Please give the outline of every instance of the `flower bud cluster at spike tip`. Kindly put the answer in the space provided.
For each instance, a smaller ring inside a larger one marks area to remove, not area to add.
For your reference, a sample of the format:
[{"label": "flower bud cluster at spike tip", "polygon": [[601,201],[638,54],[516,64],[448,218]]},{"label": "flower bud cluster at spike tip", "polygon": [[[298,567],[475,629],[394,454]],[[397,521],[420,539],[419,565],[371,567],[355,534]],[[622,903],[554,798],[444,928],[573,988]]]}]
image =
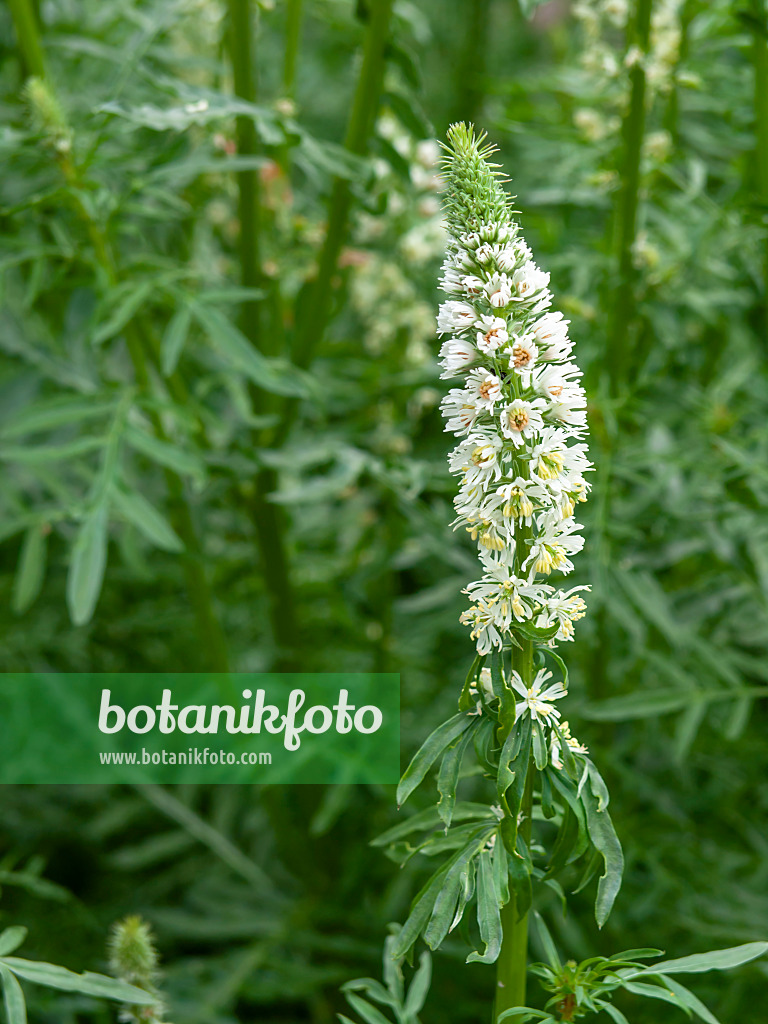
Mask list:
[{"label": "flower bud cluster at spike tip", "polygon": [[158,974],[158,958],[150,926],[139,915],[130,915],[113,925],[108,947],[110,968],[113,975],[121,980],[157,997],[157,1002],[150,1006],[123,1007],[119,1014],[120,1021],[150,1024],[161,1024],[164,1018],[164,1007],[156,986]]},{"label": "flower bud cluster at spike tip", "polygon": [[441,286],[448,297],[438,313],[438,332],[444,338],[440,354],[444,378],[461,378],[462,387],[451,389],[441,403],[447,430],[461,439],[449,458],[450,469],[461,481],[456,500],[457,526],[464,526],[477,544],[484,575],[465,589],[473,603],[460,619],[470,627],[480,655],[502,647],[516,621],[557,632],[549,643],[573,638],[573,622],[584,615],[583,586],[563,592],[550,583],[551,574],[572,571],[571,558],[584,544],[572,512],[590,489],[584,474],[592,468],[587,458],[585,398],[579,369],[572,361],[567,319],[553,309],[548,274],[538,268],[512,214],[510,199],[500,184],[498,166],[489,162],[496,149],[462,123],[450,127],[443,162],[446,220],[449,236]]}]

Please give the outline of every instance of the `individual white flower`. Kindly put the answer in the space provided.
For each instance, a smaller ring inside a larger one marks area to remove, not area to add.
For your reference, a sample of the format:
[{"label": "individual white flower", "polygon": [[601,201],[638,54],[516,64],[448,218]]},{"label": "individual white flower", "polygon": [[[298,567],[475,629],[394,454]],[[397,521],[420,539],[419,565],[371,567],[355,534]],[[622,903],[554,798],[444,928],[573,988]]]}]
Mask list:
[{"label": "individual white flower", "polygon": [[537,342],[539,349],[539,359],[546,361],[559,361],[569,358],[573,345],[568,336],[568,326],[570,322],[564,318],[561,312],[550,311],[541,316],[532,326],[531,330]]},{"label": "individual white flower", "polygon": [[504,521],[499,514],[491,514],[475,517],[468,519],[466,528],[473,541],[477,542],[480,547],[492,552],[502,552],[508,547],[509,539]]},{"label": "individual white flower", "polygon": [[541,573],[547,575],[554,571],[568,573],[573,570],[573,564],[568,556],[579,552],[583,547],[584,539],[577,531],[582,527],[573,520],[560,520],[556,513],[545,513],[537,518],[538,533],[533,539],[528,558],[523,562],[522,569],[531,566],[534,573]]},{"label": "individual white flower", "polygon": [[509,277],[505,274],[494,273],[484,285],[484,290],[490,304],[495,308],[504,308],[508,306],[512,300],[513,294],[513,284]]},{"label": "individual white flower", "polygon": [[449,465],[452,472],[462,472],[465,486],[469,488],[477,486],[487,489],[488,482],[497,482],[501,475],[500,458],[503,446],[502,439],[496,435],[478,432],[471,435],[451,453]]},{"label": "individual white flower", "polygon": [[497,626],[504,631],[508,631],[514,621],[523,621],[531,618],[535,610],[542,608],[552,588],[540,585],[534,585],[516,576],[509,567],[498,563],[491,564],[486,560],[486,572],[481,580],[470,583],[464,591],[473,601],[481,602],[495,612]]},{"label": "individual white flower", "polygon": [[558,621],[559,627],[556,639],[568,641],[573,640],[574,630],[573,623],[584,617],[587,607],[585,601],[578,595],[583,592],[589,591],[589,586],[578,586],[566,592],[562,591],[556,591],[544,599],[543,604],[542,618],[547,621],[537,621],[537,625],[551,625],[554,621]]},{"label": "individual white flower", "polygon": [[551,672],[541,669],[537,673],[530,686],[525,683],[517,671],[513,670],[510,679],[510,685],[523,699],[516,703],[516,720],[526,713],[535,721],[545,725],[550,723],[551,718],[560,719],[560,713],[553,703],[568,694],[560,682],[555,683],[545,687],[545,683],[553,676]]},{"label": "individual white flower", "polygon": [[473,299],[477,298],[483,293],[484,283],[481,278],[473,275],[464,275],[461,280],[461,284],[463,292],[468,298]]},{"label": "individual white flower", "polygon": [[514,274],[512,278],[513,294],[518,301],[530,301],[542,292],[546,290],[550,279],[550,274],[539,269],[533,261],[528,261],[518,270]]},{"label": "individual white flower", "polygon": [[469,339],[463,338],[450,338],[442,344],[439,355],[440,361],[445,371],[440,375],[443,379],[453,377],[477,361],[478,353],[475,347]]},{"label": "individual white flower", "polygon": [[459,436],[466,434],[473,428],[482,410],[481,406],[473,394],[464,389],[453,389],[441,400],[441,410],[446,420],[445,431],[454,433]]},{"label": "individual white flower", "polygon": [[479,328],[476,335],[476,345],[485,354],[492,355],[499,351],[509,340],[506,321],[499,317],[483,315],[475,324]]},{"label": "individual white flower", "polygon": [[502,633],[496,623],[493,609],[480,602],[471,606],[460,615],[460,622],[471,627],[470,638],[476,642],[476,648],[479,654],[486,655],[494,648],[501,650],[503,643]]},{"label": "individual white flower", "polygon": [[519,372],[530,371],[536,362],[538,351],[533,335],[529,334],[525,334],[513,338],[510,348],[510,357],[509,355],[510,366]]},{"label": "individual white flower", "polygon": [[448,300],[440,306],[437,320],[439,333],[443,335],[454,331],[461,332],[472,327],[476,319],[477,315],[474,309],[469,303],[453,300]]},{"label": "individual white flower", "polygon": [[541,412],[545,404],[540,398],[530,401],[517,399],[502,408],[500,416],[500,425],[503,436],[509,439],[517,446],[523,445],[526,439],[530,438],[543,427],[543,420]]},{"label": "individual white flower", "polygon": [[493,412],[495,404],[501,400],[502,396],[501,382],[498,376],[484,368],[480,367],[469,372],[467,376],[467,390],[480,408]]},{"label": "individual white flower", "polygon": [[526,525],[530,527],[535,508],[544,500],[546,493],[542,487],[534,481],[518,477],[513,480],[498,487],[496,493],[503,502],[502,513],[507,518],[518,519]]},{"label": "individual white flower", "polygon": [[[561,736],[573,753],[588,754],[588,748],[571,735],[569,724],[566,720],[559,723],[559,729]],[[550,762],[556,769],[561,770],[564,766],[562,758],[562,748],[560,740],[553,729],[550,734]]]}]

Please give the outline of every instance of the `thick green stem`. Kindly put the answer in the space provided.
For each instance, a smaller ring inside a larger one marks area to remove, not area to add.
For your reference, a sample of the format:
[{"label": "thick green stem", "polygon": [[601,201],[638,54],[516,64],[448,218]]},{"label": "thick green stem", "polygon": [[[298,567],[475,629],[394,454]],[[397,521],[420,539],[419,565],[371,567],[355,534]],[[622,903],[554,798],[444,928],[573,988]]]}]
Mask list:
[{"label": "thick green stem", "polygon": [[[164,474],[169,495],[169,509],[172,523],[184,545],[183,565],[188,594],[198,627],[200,645],[205,654],[206,668],[217,671],[228,671],[228,661],[226,641],[213,606],[213,598],[202,561],[202,553],[181,478],[170,469],[165,469]],[[71,187],[77,212],[83,220],[97,260],[110,286],[115,286],[120,279],[119,269],[108,239],[103,229],[79,198],[83,184],[78,167],[68,152],[60,156],[61,173]],[[38,55],[35,73],[44,80],[51,96],[54,90],[46,77],[42,47],[33,13],[27,0],[13,0],[12,13],[21,45],[26,54]],[[142,393],[151,394],[151,383],[140,328],[135,320],[126,324],[125,337],[137,384]],[[149,414],[154,432],[160,440],[168,440],[160,415],[152,409]]]},{"label": "thick green stem", "polygon": [[[276,662],[279,667],[291,667],[288,652],[296,646],[297,634],[293,592],[286,548],[284,512],[268,500],[270,495],[276,488],[275,470],[264,468],[257,474],[253,496],[249,500],[249,511],[253,522],[267,596],[272,634],[278,651]],[[265,286],[261,267],[260,224],[260,182],[257,169],[253,168],[238,171],[239,255],[241,285],[255,289]],[[252,0],[229,0],[229,43],[236,96],[254,103],[258,95],[254,54],[254,11]],[[279,331],[262,331],[260,299],[243,302],[240,328],[252,344],[268,356],[278,355]],[[257,156],[258,142],[253,117],[238,117],[236,123],[238,153],[242,156]],[[258,412],[267,413],[273,410],[271,398],[253,387],[251,397]],[[259,445],[263,439],[254,434],[254,444]]]},{"label": "thick green stem", "polygon": [[[503,1010],[525,1005],[526,993],[529,915],[527,911],[521,916],[518,909],[516,897],[512,894],[510,900],[501,910],[501,919],[503,935],[502,945],[497,964],[497,982],[494,1021]],[[532,820],[533,794],[536,769],[532,761],[529,765],[521,807],[521,820],[519,833],[528,848],[530,847]],[[533,676],[533,642],[524,640],[522,650],[514,649],[513,666],[525,682],[530,684]]]},{"label": "thick green stem", "polygon": [[630,364],[629,339],[635,312],[635,274],[633,248],[636,239],[640,184],[642,148],[646,121],[646,78],[644,59],[648,51],[653,0],[637,0],[634,20],[629,24],[628,39],[630,50],[642,56],[633,63],[629,73],[630,85],[630,101],[622,126],[621,188],[619,194],[616,221],[616,253],[618,268],[618,286],[615,293],[609,342],[608,363],[613,393],[617,394]]},{"label": "thick green stem", "polygon": [[[765,0],[752,0],[752,9],[756,22],[754,29],[752,50],[754,70],[755,122],[755,165],[757,200],[758,211],[764,225],[768,222],[768,11]],[[764,331],[768,332],[768,236],[763,243],[763,289],[762,318]]]},{"label": "thick green stem", "polygon": [[[292,360],[300,367],[307,368],[311,363],[316,349],[325,331],[331,310],[334,277],[337,271],[339,255],[346,236],[351,197],[348,181],[338,178],[333,183],[329,207],[328,224],[319,260],[317,275],[309,300],[300,317]],[[385,66],[385,52],[388,39],[393,0],[371,0],[360,71],[355,91],[344,143],[345,149],[359,157],[365,154],[379,104]]]},{"label": "thick green stem", "polygon": [[27,75],[35,75],[41,79],[46,79],[46,67],[43,49],[40,40],[35,13],[30,0],[7,0],[16,31],[19,47]]}]

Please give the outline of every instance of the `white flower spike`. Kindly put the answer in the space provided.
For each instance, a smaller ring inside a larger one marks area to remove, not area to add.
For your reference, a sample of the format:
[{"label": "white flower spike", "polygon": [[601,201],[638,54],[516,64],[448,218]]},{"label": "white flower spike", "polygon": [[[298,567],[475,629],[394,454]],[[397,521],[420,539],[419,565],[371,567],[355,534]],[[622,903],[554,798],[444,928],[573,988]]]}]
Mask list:
[{"label": "white flower spike", "polygon": [[[589,487],[583,476],[592,468],[586,456],[586,403],[578,366],[570,360],[573,347],[563,314],[551,309],[550,275],[536,266],[490,158],[495,149],[463,124],[450,128],[444,161],[448,241],[441,285],[448,297],[438,314],[438,332],[447,336],[440,351],[443,378],[462,378],[462,387],[452,388],[441,404],[447,430],[461,440],[449,457],[450,470],[459,478],[456,527],[464,527],[477,544],[484,575],[465,589],[474,604],[460,617],[469,628],[481,655],[508,644],[516,623],[531,622],[539,629],[558,627],[552,642],[572,640],[575,621],[584,616],[583,587],[565,592],[552,585],[553,576],[573,570],[571,558],[584,544],[573,515],[577,503],[586,499]],[[541,694],[524,698],[532,717],[542,720],[558,715],[550,701],[563,695],[551,686]]]}]

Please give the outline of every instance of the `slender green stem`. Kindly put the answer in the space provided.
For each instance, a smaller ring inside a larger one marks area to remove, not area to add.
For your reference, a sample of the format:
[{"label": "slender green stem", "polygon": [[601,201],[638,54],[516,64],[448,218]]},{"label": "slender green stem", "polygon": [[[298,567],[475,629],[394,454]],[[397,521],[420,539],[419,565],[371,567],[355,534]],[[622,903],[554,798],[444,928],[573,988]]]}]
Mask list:
[{"label": "slender green stem", "polygon": [[[764,225],[768,220],[768,10],[765,0],[752,0],[752,9],[756,22],[754,29],[752,49],[754,70],[755,122],[755,142],[757,202],[760,217]],[[763,267],[763,304],[762,317],[764,330],[768,332],[768,237],[764,240]]]},{"label": "slender green stem", "polygon": [[[254,493],[248,498],[250,515],[254,525],[269,607],[270,624],[274,641],[278,651],[276,662],[281,667],[292,667],[288,652],[297,645],[297,629],[285,536],[285,518],[282,510],[268,500],[276,486],[275,470],[264,468],[257,474]],[[261,187],[257,169],[251,168],[238,171],[239,253],[241,285],[248,288],[264,288],[265,281],[261,266]],[[254,48],[254,8],[252,0],[229,0],[229,45],[233,72],[235,93],[247,102],[255,102],[258,94]],[[242,304],[241,329],[252,344],[268,356],[279,355],[280,331],[262,331],[262,306],[260,300],[255,299]],[[237,117],[236,126],[238,153],[243,156],[257,156],[258,142],[253,117]],[[258,412],[272,411],[271,397],[253,387],[250,396]],[[258,446],[265,440],[254,434],[254,444]]]},{"label": "slender green stem", "polygon": [[[316,348],[323,336],[330,316],[333,290],[332,283],[337,270],[339,255],[346,236],[351,197],[348,181],[338,178],[333,183],[329,207],[328,224],[310,300],[306,304],[298,327],[292,360],[300,367],[305,368],[311,364]],[[379,104],[385,66],[385,51],[388,39],[393,0],[371,0],[369,8],[369,20],[365,35],[362,64],[356,86],[344,143],[346,150],[360,156],[365,154]]]},{"label": "slender green stem", "polygon": [[301,33],[303,9],[303,0],[287,0],[286,7],[285,34],[285,46],[283,70],[283,93],[286,98],[295,99],[295,91],[296,69]]},{"label": "slender green stem", "polygon": [[[501,920],[503,936],[502,945],[497,964],[497,985],[495,999],[495,1018],[506,1009],[525,1005],[526,992],[529,915],[527,911],[520,916],[516,898],[513,892],[509,902],[501,909]],[[521,819],[519,834],[528,848],[530,847],[535,767],[531,761],[529,765],[521,807]],[[531,682],[533,674],[533,642],[524,640],[522,650],[515,650],[513,657],[514,667],[526,684]]]},{"label": "slender green stem", "polygon": [[45,59],[39,35],[35,13],[30,0],[8,0],[8,4],[16,30],[20,50],[27,74],[36,76],[42,79],[47,78]]},{"label": "slender green stem", "polygon": [[[244,287],[257,288],[262,284],[259,220],[260,202],[260,184],[258,172],[254,167],[237,171],[238,191],[240,281]],[[229,0],[229,43],[236,96],[248,102],[255,103],[257,98],[257,85],[254,55],[254,41],[253,6],[251,0]],[[257,139],[254,118],[240,115],[236,120],[237,151],[239,156],[252,157],[257,155]],[[245,333],[254,346],[260,347],[262,342],[260,318],[261,309],[259,300],[250,300],[242,305],[242,322]]]},{"label": "slender green stem", "polygon": [[[226,641],[214,609],[213,601],[202,559],[202,554],[190,508],[186,498],[182,479],[170,469],[165,469],[164,474],[169,495],[169,509],[172,524],[184,544],[183,566],[189,599],[198,625],[200,643],[207,656],[207,667],[213,670],[227,671],[228,661]],[[120,279],[120,272],[107,235],[79,197],[83,186],[80,170],[68,152],[63,152],[59,158],[62,174],[70,186],[75,207],[85,226],[97,260],[110,286],[114,287]],[[24,40],[25,53],[38,54],[37,72],[53,96],[53,88],[46,76],[42,47],[33,13],[28,0],[13,0],[12,13],[20,41]],[[125,326],[125,337],[137,384],[142,393],[151,394],[151,382],[140,328],[134,319]],[[149,414],[154,432],[160,440],[168,440],[160,415],[152,409]]]},{"label": "slender green stem", "polygon": [[[622,141],[621,186],[616,214],[616,252],[619,282],[615,294],[607,360],[614,394],[618,392],[631,361],[631,354],[628,350],[631,326],[635,313],[635,272],[633,260],[633,248],[637,232],[642,147],[646,121],[646,76],[643,58],[635,61],[629,72],[630,86],[630,101],[622,125]],[[628,41],[630,48],[644,57],[648,51],[653,0],[637,0],[634,19],[628,25]]]}]

